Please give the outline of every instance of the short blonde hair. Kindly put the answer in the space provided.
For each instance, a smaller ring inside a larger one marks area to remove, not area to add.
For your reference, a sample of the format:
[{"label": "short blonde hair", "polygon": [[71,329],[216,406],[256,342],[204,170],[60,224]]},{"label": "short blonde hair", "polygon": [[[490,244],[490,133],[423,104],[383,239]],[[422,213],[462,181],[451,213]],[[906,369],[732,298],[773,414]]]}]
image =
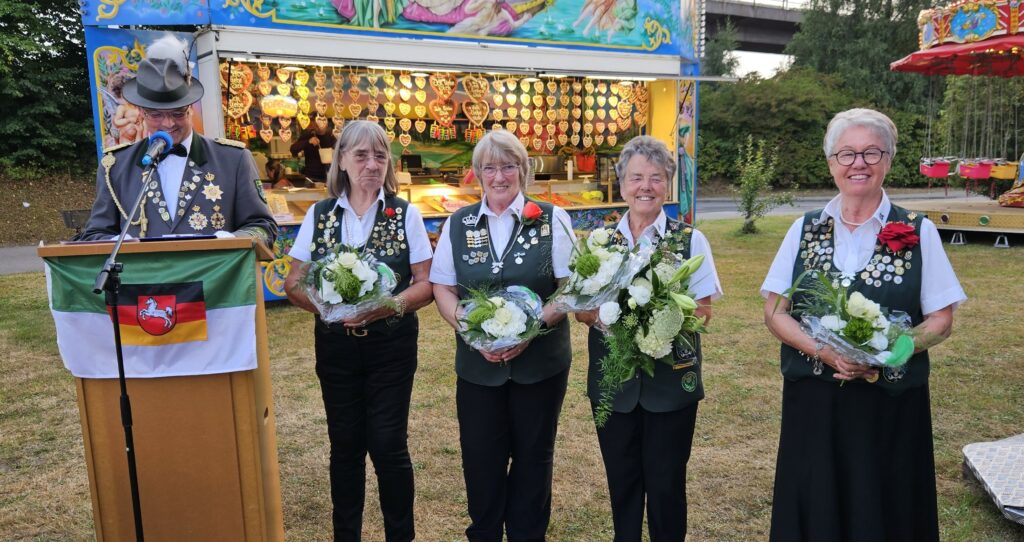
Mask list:
[{"label": "short blonde hair", "polygon": [[387,156],[387,163],[383,187],[386,195],[391,196],[397,193],[397,179],[395,173],[389,141],[383,128],[379,125],[368,121],[359,120],[346,123],[335,145],[332,162],[327,175],[327,187],[329,197],[337,198],[349,192],[351,188],[351,184],[347,174],[341,167],[341,155],[364,141],[370,141],[372,151],[384,151]]},{"label": "short blonde hair", "polygon": [[526,149],[518,138],[509,131],[502,129],[490,131],[479,140],[475,146],[472,157],[472,165],[474,173],[478,179],[483,180],[482,169],[484,162],[513,163],[519,165],[519,186],[521,191],[525,192],[527,186],[530,170],[529,156]]}]

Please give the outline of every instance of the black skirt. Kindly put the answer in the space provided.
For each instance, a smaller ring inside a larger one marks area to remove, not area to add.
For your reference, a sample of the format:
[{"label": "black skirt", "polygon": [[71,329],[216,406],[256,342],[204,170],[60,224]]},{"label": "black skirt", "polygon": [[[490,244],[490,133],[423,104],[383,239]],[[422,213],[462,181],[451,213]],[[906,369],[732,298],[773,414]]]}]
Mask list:
[{"label": "black skirt", "polygon": [[843,386],[809,378],[784,382],[782,420],[774,493],[770,540],[778,542],[835,542],[938,541],[937,503],[929,395],[927,385],[893,396],[867,383],[851,382]]}]

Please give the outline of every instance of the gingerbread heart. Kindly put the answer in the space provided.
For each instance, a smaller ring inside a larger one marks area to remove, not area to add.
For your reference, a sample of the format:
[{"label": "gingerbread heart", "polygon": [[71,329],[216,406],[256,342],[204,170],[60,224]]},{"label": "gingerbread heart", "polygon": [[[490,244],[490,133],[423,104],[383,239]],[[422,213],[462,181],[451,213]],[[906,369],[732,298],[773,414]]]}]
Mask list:
[{"label": "gingerbread heart", "polygon": [[425,121],[426,120],[419,119],[414,122],[414,126],[417,132],[422,134],[426,129],[427,125]]},{"label": "gingerbread heart", "polygon": [[252,95],[247,91],[243,91],[242,93],[231,96],[228,102],[227,112],[228,116],[234,119],[238,119],[246,114],[252,106],[254,101]]},{"label": "gingerbread heart", "polygon": [[558,85],[555,81],[551,80],[546,85],[546,87],[549,93],[555,93],[558,89]]},{"label": "gingerbread heart", "polygon": [[504,130],[504,126],[499,123],[496,122],[491,125],[491,130],[493,131]]},{"label": "gingerbread heart", "polygon": [[578,81],[573,81],[572,84],[572,88],[574,93],[580,93],[583,87],[582,84]]},{"label": "gingerbread heart", "polygon": [[332,94],[333,100],[335,104],[340,104],[343,100],[344,96],[344,92],[338,89],[333,89]]},{"label": "gingerbread heart", "polygon": [[403,133],[398,136],[398,140],[400,144],[404,147],[408,147],[411,143],[412,139],[411,135],[407,133]]},{"label": "gingerbread heart", "polygon": [[528,136],[521,136],[519,139],[522,144],[523,144],[524,148],[529,148],[531,144],[531,138]]},{"label": "gingerbread heart", "polygon": [[417,88],[421,89],[425,89],[426,87],[427,81],[425,77],[421,76],[415,76],[414,81],[415,84]]},{"label": "gingerbread heart", "polygon": [[490,111],[489,105],[483,101],[467,101],[462,104],[463,112],[467,119],[475,126],[482,126]]},{"label": "gingerbread heart", "polygon": [[306,70],[301,70],[294,73],[294,83],[298,86],[304,86],[308,83],[309,79],[309,74]]},{"label": "gingerbread heart", "polygon": [[496,92],[500,93],[504,91],[504,84],[501,80],[495,79],[491,81],[491,85],[495,92]]},{"label": "gingerbread heart", "polygon": [[524,92],[528,92],[530,88],[530,82],[525,79],[521,80],[520,79],[519,86],[520,90]]},{"label": "gingerbread heart", "polygon": [[340,116],[340,111],[339,114],[337,114],[331,119],[333,124],[337,127],[339,127],[344,125],[346,121],[344,117]]},{"label": "gingerbread heart", "polygon": [[413,84],[411,76],[408,74],[402,73],[404,74],[399,75],[399,81],[405,88],[410,89],[412,88]]},{"label": "gingerbread heart", "polygon": [[464,76],[461,81],[464,89],[467,95],[471,100],[477,101],[481,101],[488,95],[488,82],[485,78],[474,76]]},{"label": "gingerbread heart", "polygon": [[620,92],[620,84],[618,83],[612,83],[609,87],[609,89],[613,95],[618,95]]},{"label": "gingerbread heart", "polygon": [[519,100],[521,104],[525,105],[531,103],[531,99],[530,95],[526,93],[523,93],[519,95]]},{"label": "gingerbread heart", "polygon": [[628,101],[620,101],[616,108],[618,113],[619,117],[627,117],[632,113],[633,105]]},{"label": "gingerbread heart", "polygon": [[619,114],[618,109],[610,109],[608,112],[608,116],[609,116],[611,120],[616,120],[618,119],[620,115]]},{"label": "gingerbread heart", "polygon": [[532,144],[533,148],[537,151],[540,151],[543,147],[543,142],[544,141],[539,138],[533,138],[532,140]]},{"label": "gingerbread heart", "polygon": [[292,86],[286,83],[280,83],[276,85],[277,93],[282,96],[288,96],[291,94]]},{"label": "gingerbread heart", "polygon": [[369,114],[376,114],[379,107],[379,103],[374,100],[368,100],[366,105],[366,109]]},{"label": "gingerbread heart", "polygon": [[275,73],[277,78],[279,82],[284,83],[288,81],[291,76],[291,72],[282,68],[278,68]]},{"label": "gingerbread heart", "polygon": [[298,124],[301,129],[306,129],[309,125],[311,120],[308,115],[300,111],[296,116],[296,120]]},{"label": "gingerbread heart", "polygon": [[500,109],[496,109],[491,112],[491,114],[492,118],[496,121],[502,121],[504,117],[504,111]]},{"label": "gingerbread heart", "polygon": [[585,91],[589,94],[594,92],[595,88],[594,82],[588,81],[584,84]]},{"label": "gingerbread heart", "polygon": [[350,82],[353,87],[355,87],[359,85],[361,79],[361,75],[357,73],[351,72],[353,73],[349,73],[348,77]]},{"label": "gingerbread heart", "polygon": [[609,134],[615,134],[618,130],[618,123],[616,122],[610,122],[607,126],[607,127]]},{"label": "gingerbread heart", "polygon": [[321,101],[317,101],[315,104],[315,109],[318,115],[326,115],[328,107],[328,103]]},{"label": "gingerbread heart", "polygon": [[604,109],[598,109],[596,112],[598,118],[602,120],[604,120],[607,116],[607,111]]},{"label": "gingerbread heart", "polygon": [[549,152],[554,150],[555,146],[556,146],[556,142],[554,138],[550,138],[545,141],[545,146]]},{"label": "gingerbread heart", "polygon": [[332,75],[332,82],[334,90],[341,90],[344,85],[344,78],[340,75],[336,73]]},{"label": "gingerbread heart", "polygon": [[572,128],[573,132],[577,132],[578,133],[581,129],[581,123],[577,121],[573,121],[572,124]]},{"label": "gingerbread heart", "polygon": [[532,116],[535,121],[541,121],[544,117],[544,111],[540,109],[536,109],[532,111]]},{"label": "gingerbread heart", "polygon": [[260,118],[262,124],[264,128],[269,128],[273,120],[272,117],[266,114],[262,114]]},{"label": "gingerbread heart", "polygon": [[638,111],[633,113],[633,117],[639,126],[644,126],[647,124],[647,119],[646,115],[643,115]]},{"label": "gingerbread heart", "polygon": [[583,136],[582,141],[584,148],[589,148],[592,146],[593,142],[593,138],[590,136]]},{"label": "gingerbread heart", "polygon": [[567,108],[560,108],[558,111],[558,118],[561,120],[567,120],[569,117],[569,109]]},{"label": "gingerbread heart", "polygon": [[404,131],[408,132],[412,127],[412,120],[408,118],[403,118],[398,121],[399,127]]},{"label": "gingerbread heart", "polygon": [[607,93],[608,87],[607,83],[603,82],[601,82],[596,86],[598,93],[603,94]]},{"label": "gingerbread heart", "polygon": [[594,143],[598,146],[602,145],[604,141],[604,136],[599,134],[599,135],[594,136]]},{"label": "gingerbread heart", "polygon": [[618,85],[619,91],[618,93],[622,100],[630,100],[633,95],[633,85],[628,85],[623,83],[623,84]]},{"label": "gingerbread heart", "polygon": [[582,103],[582,97],[578,95],[573,95],[571,98],[573,105],[579,107]]},{"label": "gingerbread heart", "polygon": [[384,110],[387,115],[393,115],[393,114],[397,108],[396,104],[392,102],[385,102],[383,105]]},{"label": "gingerbread heart", "polygon": [[557,127],[560,132],[567,132],[569,127],[569,123],[567,121],[563,120],[559,122]]},{"label": "gingerbread heart", "polygon": [[534,106],[534,107],[539,108],[543,106],[544,102],[544,97],[540,95],[533,95],[532,98],[532,102]]},{"label": "gingerbread heart", "polygon": [[380,89],[375,86],[371,85],[367,87],[367,93],[372,97],[376,98],[378,95],[380,91]]},{"label": "gingerbread heart", "polygon": [[528,107],[524,107],[520,109],[520,114],[521,118],[525,119],[529,119],[531,116],[531,111]]},{"label": "gingerbread heart", "polygon": [[583,130],[585,135],[589,135],[592,134],[594,128],[592,124],[588,122],[583,125]]},{"label": "gingerbread heart", "polygon": [[352,101],[358,101],[361,95],[360,89],[356,88],[351,88],[348,90],[348,94]]},{"label": "gingerbread heart", "polygon": [[607,101],[606,97],[603,95],[599,95],[596,99],[597,103],[599,107],[603,107],[606,105]]},{"label": "gingerbread heart", "polygon": [[257,74],[260,81],[268,81],[271,76],[271,72],[269,66],[263,65],[258,65],[257,70]]},{"label": "gingerbread heart", "polygon": [[532,132],[538,136],[542,135],[544,131],[544,125],[543,125],[539,123],[535,123],[532,127]]},{"label": "gingerbread heart", "polygon": [[448,73],[435,73],[430,75],[429,79],[430,85],[436,94],[439,101],[447,101],[454,93],[457,87],[457,79],[454,74]]},{"label": "gingerbread heart", "polygon": [[383,81],[387,87],[393,87],[395,83],[395,77],[393,73],[389,72],[384,72],[382,76]]},{"label": "gingerbread heart", "polygon": [[545,127],[545,131],[547,132],[549,136],[554,136],[556,132],[556,126],[552,124],[547,124]]},{"label": "gingerbread heart", "polygon": [[362,105],[357,103],[353,103],[348,105],[348,110],[352,118],[359,118],[360,115],[363,109]]},{"label": "gingerbread heart", "polygon": [[314,80],[317,86],[325,86],[327,77],[326,73],[322,70],[317,70],[314,74]]},{"label": "gingerbread heart", "polygon": [[515,108],[509,108],[507,111],[507,116],[511,119],[517,119],[519,116],[519,110]]},{"label": "gingerbread heart", "polygon": [[632,125],[632,120],[630,116],[622,117],[616,122],[618,126],[621,131],[625,131],[629,129]]},{"label": "gingerbread heart", "polygon": [[320,86],[314,87],[314,93],[316,97],[320,100],[324,100],[326,96],[327,91],[326,87]]},{"label": "gingerbread heart", "polygon": [[398,110],[401,116],[408,116],[412,109],[412,107],[409,103],[402,102],[398,104]]},{"label": "gingerbread heart", "polygon": [[292,118],[288,117],[278,117],[278,122],[280,127],[283,128],[287,128],[291,125],[292,121]]},{"label": "gingerbread heart", "polygon": [[412,96],[412,91],[406,88],[400,88],[399,91],[399,96],[401,100],[405,102],[409,101]]},{"label": "gingerbread heart", "polygon": [[606,139],[609,146],[613,147],[616,145],[617,141],[617,136],[613,135],[609,135]]},{"label": "gingerbread heart", "polygon": [[513,93],[510,93],[505,95],[505,99],[508,105],[511,106],[515,106],[517,103],[518,99],[517,95]]},{"label": "gingerbread heart", "polygon": [[596,131],[599,133],[603,133],[605,130],[606,126],[604,122],[596,122],[594,126]]},{"label": "gingerbread heart", "polygon": [[505,103],[504,96],[501,94],[494,94],[493,97],[493,102],[496,107],[500,107]]},{"label": "gingerbread heart", "polygon": [[270,94],[273,90],[274,86],[272,82],[266,81],[257,84],[257,89],[261,96],[265,96]]},{"label": "gingerbread heart", "polygon": [[336,125],[332,132],[335,138],[340,138],[341,130],[342,132],[342,127]]},{"label": "gingerbread heart", "polygon": [[282,128],[278,130],[278,135],[280,136],[281,140],[286,142],[290,142],[292,137],[292,130],[289,128]]},{"label": "gingerbread heart", "polygon": [[322,131],[326,130],[328,127],[328,118],[324,116],[319,115],[315,118],[315,122],[318,129]]},{"label": "gingerbread heart", "polygon": [[544,83],[541,81],[536,81],[534,82],[533,83],[533,88],[535,93],[539,93],[543,92],[544,88]]},{"label": "gingerbread heart", "polygon": [[265,128],[260,130],[259,134],[261,138],[264,142],[269,144],[273,138],[274,132],[272,129]]},{"label": "gingerbread heart", "polygon": [[303,113],[308,114],[311,108],[309,100],[301,100],[297,102],[298,109]]},{"label": "gingerbread heart", "polygon": [[570,138],[570,143],[571,141],[572,146],[578,146],[580,142],[580,136],[577,134],[573,134]]},{"label": "gingerbread heart", "polygon": [[558,135],[557,138],[559,145],[564,146],[566,145],[569,139],[567,135],[563,133]]},{"label": "gingerbread heart", "polygon": [[367,81],[368,81],[370,85],[375,85],[379,78],[379,75],[371,72],[366,74]]},{"label": "gingerbread heart", "polygon": [[593,106],[595,102],[595,97],[593,96],[586,96],[584,99],[584,104],[585,104],[587,108],[593,108]]},{"label": "gingerbread heart", "polygon": [[427,95],[426,91],[424,90],[419,90],[415,91],[414,96],[418,102],[423,103],[426,101]]},{"label": "gingerbread heart", "polygon": [[505,79],[504,83],[506,88],[510,92],[514,92],[518,84],[518,80],[512,77]]},{"label": "gingerbread heart", "polygon": [[413,109],[417,117],[424,118],[427,113],[427,107],[423,105],[416,105]]},{"label": "gingerbread heart", "polygon": [[391,87],[386,87],[383,91],[384,95],[388,101],[393,101],[398,92],[395,88]]},{"label": "gingerbread heart", "polygon": [[557,119],[558,115],[558,111],[551,109],[550,109],[546,111],[546,118],[547,118],[549,122],[553,122]]},{"label": "gingerbread heart", "polygon": [[620,101],[618,96],[610,96],[607,100],[608,104],[613,108],[615,108]]},{"label": "gingerbread heart", "polygon": [[446,128],[451,128],[455,115],[455,105],[451,102],[445,101],[438,99],[430,101],[428,108],[432,118]]},{"label": "gingerbread heart", "polygon": [[519,133],[524,136],[527,136],[531,130],[531,126],[529,122],[525,121],[521,121],[518,125]]},{"label": "gingerbread heart", "polygon": [[584,118],[588,121],[592,121],[595,115],[594,111],[589,109],[585,111],[584,112]]},{"label": "gingerbread heart", "polygon": [[570,101],[570,96],[564,94],[559,97],[559,102],[561,106],[565,107],[569,105]]},{"label": "gingerbread heart", "polygon": [[379,118],[375,115],[369,115],[364,119],[369,122],[375,123],[375,124],[379,122]]},{"label": "gingerbread heart", "polygon": [[393,142],[395,140],[396,136],[395,132],[390,130],[385,132],[389,144]]},{"label": "gingerbread heart", "polygon": [[295,94],[300,100],[304,100],[308,99],[310,92],[310,88],[303,86],[296,86],[295,89]]},{"label": "gingerbread heart", "polygon": [[[395,125],[398,120],[393,117],[387,115],[384,119],[384,125],[387,130],[393,130]],[[402,120],[408,120],[407,118]]]},{"label": "gingerbread heart", "polygon": [[517,123],[513,121],[508,121],[510,122],[506,122],[505,127],[509,132],[514,132],[516,131],[518,127]]}]

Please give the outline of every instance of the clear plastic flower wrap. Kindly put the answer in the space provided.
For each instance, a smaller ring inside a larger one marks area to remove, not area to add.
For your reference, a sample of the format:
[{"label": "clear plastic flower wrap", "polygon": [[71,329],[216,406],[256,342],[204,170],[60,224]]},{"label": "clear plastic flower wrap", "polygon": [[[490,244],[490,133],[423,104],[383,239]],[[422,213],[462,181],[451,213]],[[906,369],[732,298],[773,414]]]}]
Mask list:
[{"label": "clear plastic flower wrap", "polygon": [[610,242],[613,231],[605,228],[600,228],[591,232],[588,237],[577,242],[570,265],[572,273],[553,295],[553,300],[560,311],[567,312],[580,312],[593,310],[610,301],[616,300],[623,289],[627,288],[637,273],[649,264],[655,248],[644,239],[631,250]]},{"label": "clear plastic flower wrap", "polygon": [[510,348],[541,334],[541,319],[543,304],[539,296],[527,287],[521,286],[509,286],[501,290],[493,291],[471,289],[469,297],[458,302],[463,310],[460,319],[460,336],[473,349],[491,352]]},{"label": "clear plastic flower wrap", "polygon": [[303,283],[304,288],[311,303],[319,310],[321,320],[328,323],[333,323],[348,319],[355,319],[382,307],[394,307],[394,303],[391,299],[391,293],[397,284],[396,276],[389,266],[380,262],[369,253],[361,253],[348,247],[340,246],[322,259],[311,262]]},{"label": "clear plastic flower wrap", "polygon": [[899,367],[906,363],[914,351],[912,324],[910,316],[901,311],[889,311],[857,291],[850,292],[835,273],[808,271],[799,275],[785,295],[790,298],[797,293],[802,293],[802,297],[793,310],[794,316],[799,318],[801,329],[820,344],[829,346],[851,362],[874,367]]}]

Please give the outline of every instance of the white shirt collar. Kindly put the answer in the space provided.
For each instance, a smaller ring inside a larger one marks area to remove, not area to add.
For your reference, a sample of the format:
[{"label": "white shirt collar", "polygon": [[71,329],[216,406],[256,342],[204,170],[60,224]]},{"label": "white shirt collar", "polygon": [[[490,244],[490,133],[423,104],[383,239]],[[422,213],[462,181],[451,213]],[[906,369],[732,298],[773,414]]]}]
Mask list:
[{"label": "white shirt collar", "polygon": [[[339,207],[351,212],[356,213],[351,204],[348,197],[348,193],[346,192],[339,197],[336,203],[336,207]],[[376,200],[378,202],[383,202],[385,199],[383,186],[378,192]]]},{"label": "white shirt collar", "polygon": [[[884,226],[890,212],[892,204],[883,189],[881,201],[879,205],[872,215],[869,221],[876,220],[880,226]],[[824,221],[829,215],[837,221],[840,220],[842,196],[843,195],[839,194],[829,201],[819,217],[819,222]]]},{"label": "white shirt collar", "polygon": [[[664,238],[667,225],[667,216],[663,210],[661,210],[653,223],[646,228],[641,234],[641,238],[645,236],[654,241],[655,232],[658,237]],[[631,247],[637,242],[632,236],[629,225],[628,216],[629,218],[629,210],[621,218],[616,230],[621,233],[627,240]]]},{"label": "white shirt collar", "polygon": [[[525,205],[525,198],[521,191],[520,191],[511,203],[500,216],[489,208],[486,195],[485,193],[482,199],[480,209],[480,216],[492,216],[496,218],[499,218],[510,213],[516,217],[521,217],[523,209]],[[479,221],[479,217],[477,217],[477,222]]]}]

